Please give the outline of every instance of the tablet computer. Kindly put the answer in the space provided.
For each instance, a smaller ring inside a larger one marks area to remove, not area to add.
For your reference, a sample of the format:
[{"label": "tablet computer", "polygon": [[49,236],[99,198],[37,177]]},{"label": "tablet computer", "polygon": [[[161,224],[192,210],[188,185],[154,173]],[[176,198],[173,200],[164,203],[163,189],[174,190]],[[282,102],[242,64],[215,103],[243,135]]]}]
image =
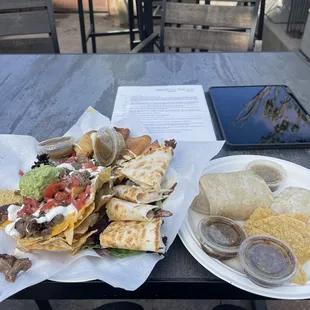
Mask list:
[{"label": "tablet computer", "polygon": [[310,147],[310,116],[296,98],[288,87],[281,85],[272,85],[268,86],[249,86],[227,87],[214,87],[210,88],[206,95],[211,114],[217,134],[217,138],[226,140],[225,148],[234,149],[257,149],[280,148],[306,148]]}]

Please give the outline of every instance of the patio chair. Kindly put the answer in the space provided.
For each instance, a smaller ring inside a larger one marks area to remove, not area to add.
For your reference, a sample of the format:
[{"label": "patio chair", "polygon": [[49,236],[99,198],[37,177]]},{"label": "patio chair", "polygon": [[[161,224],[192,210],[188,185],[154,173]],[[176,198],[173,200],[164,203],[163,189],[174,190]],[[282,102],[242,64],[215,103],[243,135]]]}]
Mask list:
[{"label": "patio chair", "polygon": [[261,42],[255,41],[255,33],[257,22],[260,0],[257,0],[254,5],[243,6],[205,5],[188,3],[170,2],[163,0],[162,5],[162,15],[160,35],[158,33],[154,33],[144,40],[131,51],[133,53],[143,52],[151,43],[156,45],[159,38],[159,49],[161,53],[174,48],[177,53],[181,49],[185,51],[232,51],[236,52],[247,51],[257,51],[261,50]]},{"label": "patio chair", "polygon": [[53,11],[52,0],[0,0],[0,53],[59,53],[59,48]]}]

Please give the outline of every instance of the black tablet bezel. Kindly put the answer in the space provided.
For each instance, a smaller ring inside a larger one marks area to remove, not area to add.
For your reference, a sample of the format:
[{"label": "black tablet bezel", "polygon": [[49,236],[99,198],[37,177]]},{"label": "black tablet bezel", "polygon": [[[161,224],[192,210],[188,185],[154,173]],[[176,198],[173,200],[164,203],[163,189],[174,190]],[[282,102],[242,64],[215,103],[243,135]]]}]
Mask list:
[{"label": "black tablet bezel", "polygon": [[256,150],[265,149],[293,149],[302,148],[300,149],[310,148],[310,142],[300,143],[281,143],[251,144],[234,144],[227,141],[224,130],[221,123],[217,110],[214,104],[214,101],[210,92],[211,89],[218,88],[233,88],[256,87],[262,87],[271,86],[282,87],[296,102],[300,109],[302,109],[306,115],[310,116],[308,112],[298,100],[291,90],[285,85],[246,85],[242,86],[223,86],[211,87],[205,94],[207,102],[215,130],[217,139],[226,141],[224,147],[230,150],[248,150],[252,149]]}]

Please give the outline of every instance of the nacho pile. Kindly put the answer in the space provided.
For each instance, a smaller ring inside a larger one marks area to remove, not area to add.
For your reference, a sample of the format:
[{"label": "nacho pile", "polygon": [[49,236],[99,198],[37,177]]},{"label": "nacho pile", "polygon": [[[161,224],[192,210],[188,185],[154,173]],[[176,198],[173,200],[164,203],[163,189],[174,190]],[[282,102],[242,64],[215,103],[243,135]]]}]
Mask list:
[{"label": "nacho pile", "polygon": [[270,235],[283,241],[289,245],[296,255],[299,262],[299,271],[293,282],[297,284],[303,284],[307,283],[307,277],[302,267],[310,258],[310,227],[307,223],[309,219],[309,216],[305,214],[291,214],[275,215],[268,207],[264,206],[256,209],[245,223],[245,229],[248,235],[248,236],[261,235]]},{"label": "nacho pile", "polygon": [[[160,234],[161,218],[173,215],[168,211],[163,210],[157,203],[168,197],[173,189],[161,189],[161,183],[174,153],[175,140],[167,141],[162,145],[147,136],[143,136],[135,138],[130,137],[130,130],[126,128],[101,128],[98,136],[96,131],[91,131],[84,134],[76,144],[70,146],[72,151],[69,155],[53,150],[53,157],[45,153],[37,156],[37,160],[29,172],[21,173],[18,191],[0,190],[0,226],[9,235],[17,240],[17,248],[23,251],[43,250],[56,251],[67,251],[74,255],[84,247],[98,248],[102,240],[102,248],[113,248],[122,250],[122,257],[125,250],[163,252],[165,248]],[[114,143],[110,143],[110,139],[114,139]],[[48,141],[55,142],[56,138]]]}]

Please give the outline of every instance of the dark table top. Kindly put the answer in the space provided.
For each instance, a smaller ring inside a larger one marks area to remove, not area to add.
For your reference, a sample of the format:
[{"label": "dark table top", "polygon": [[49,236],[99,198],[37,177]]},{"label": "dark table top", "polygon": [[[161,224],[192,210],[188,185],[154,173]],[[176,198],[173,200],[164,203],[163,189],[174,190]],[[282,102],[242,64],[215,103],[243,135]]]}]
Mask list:
[{"label": "dark table top", "polygon": [[[39,141],[55,136],[63,135],[77,120],[85,110],[90,105],[106,116],[111,117],[118,86],[201,84],[206,92],[210,86],[285,84],[293,91],[300,102],[310,113],[310,66],[295,53],[193,53],[191,54],[167,54],[61,55],[19,55],[15,56],[7,55],[0,56],[0,133],[27,134],[34,136]],[[47,281],[26,289],[17,294],[12,298],[31,299],[124,298],[190,298],[241,299],[260,298],[236,288],[219,279],[199,264],[188,252],[177,237],[166,258],[158,263],[145,284],[133,293],[114,288],[100,281],[94,281],[86,283],[58,283]],[[227,152],[223,150],[218,156],[242,154],[256,154],[282,158],[310,168],[309,150],[272,150]]]}]

